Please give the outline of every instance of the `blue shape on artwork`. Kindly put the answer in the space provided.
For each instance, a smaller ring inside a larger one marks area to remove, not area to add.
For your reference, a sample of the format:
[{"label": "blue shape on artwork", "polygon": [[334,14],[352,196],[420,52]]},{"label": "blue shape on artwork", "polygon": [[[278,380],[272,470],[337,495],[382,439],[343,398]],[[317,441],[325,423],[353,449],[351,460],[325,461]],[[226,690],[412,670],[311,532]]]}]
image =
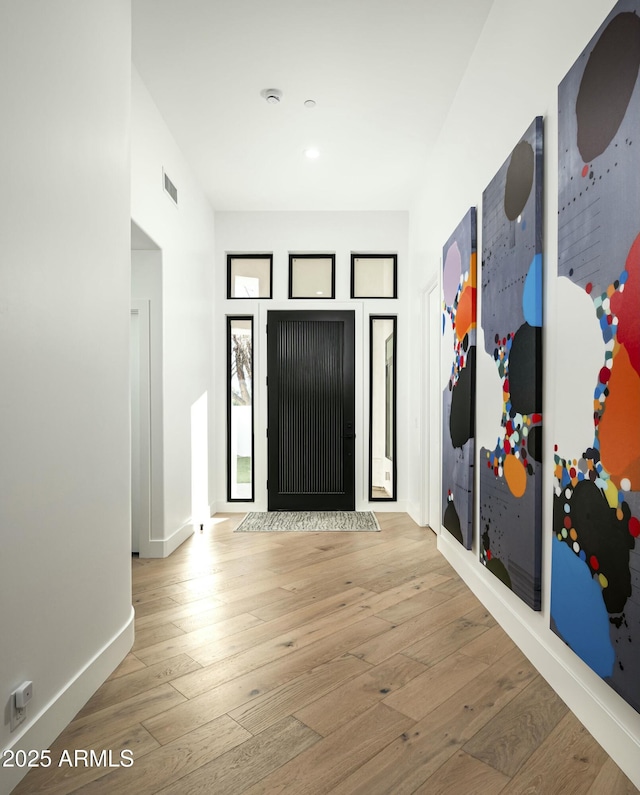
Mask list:
[{"label": "blue shape on artwork", "polygon": [[603,339],[606,344],[612,339],[612,328],[608,321],[607,315],[603,314],[600,318],[600,324],[602,332]]},{"label": "blue shape on artwork", "polygon": [[524,317],[529,326],[542,327],[542,316],[542,254],[536,254],[533,259],[530,265],[525,279],[522,300]]},{"label": "blue shape on artwork", "polygon": [[602,595],[601,585],[592,578],[588,565],[575,555],[568,545],[554,537],[552,555],[552,576],[551,615],[561,636],[577,655],[582,659],[602,678],[612,675],[615,659],[615,652],[611,643],[609,632],[609,619]]}]

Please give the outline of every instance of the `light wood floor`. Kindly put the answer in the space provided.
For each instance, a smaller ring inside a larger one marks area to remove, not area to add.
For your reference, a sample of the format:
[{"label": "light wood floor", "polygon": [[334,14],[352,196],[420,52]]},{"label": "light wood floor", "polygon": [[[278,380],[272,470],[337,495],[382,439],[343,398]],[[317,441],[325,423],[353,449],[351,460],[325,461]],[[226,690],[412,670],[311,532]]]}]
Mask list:
[{"label": "light wood floor", "polygon": [[[166,560],[133,560],[133,599],[136,610],[136,641],[132,652],[54,743],[51,768],[31,771],[15,792],[193,795],[308,794],[361,795],[488,795],[524,793],[594,795],[620,795],[638,792],[512,643],[437,551],[434,534],[418,527],[404,514],[380,514],[381,533],[232,534],[241,515],[219,515],[213,528],[194,536]],[[123,749],[131,749],[135,762],[130,768],[56,767],[62,751],[74,749],[111,750],[114,765]]]}]

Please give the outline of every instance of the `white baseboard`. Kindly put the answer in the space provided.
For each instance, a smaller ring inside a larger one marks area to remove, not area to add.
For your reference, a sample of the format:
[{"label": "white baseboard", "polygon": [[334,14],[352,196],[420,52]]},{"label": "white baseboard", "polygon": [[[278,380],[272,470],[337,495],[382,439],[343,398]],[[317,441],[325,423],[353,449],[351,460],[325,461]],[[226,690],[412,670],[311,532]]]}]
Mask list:
[{"label": "white baseboard", "polygon": [[[382,501],[373,502],[365,501],[356,505],[356,511],[391,512],[407,513],[407,503],[403,501],[392,502]],[[212,509],[212,516],[216,513],[246,513],[254,511],[258,512],[267,510],[266,506],[258,503],[235,503],[221,502],[213,504]]]},{"label": "white baseboard", "polygon": [[[49,748],[51,744],[130,651],[134,640],[134,611],[132,606],[128,620],[124,625],[103,647],[29,723],[22,731],[18,731],[5,750],[43,750]],[[28,772],[28,768],[12,768],[0,767],[0,793],[10,793],[24,776]]]},{"label": "white baseboard", "polygon": [[260,503],[256,502],[231,502],[221,501],[213,504],[211,511],[212,516],[217,513],[234,513],[243,514],[254,511],[265,511],[268,509]]},{"label": "white baseboard", "polygon": [[532,611],[508,589],[484,569],[477,559],[476,552],[467,551],[447,533],[441,533],[438,538],[438,549],[538,671],[609,755],[638,788],[640,788],[640,715],[619,696],[550,630],[548,614]]},{"label": "white baseboard", "polygon": [[145,544],[143,549],[141,544],[140,553],[140,558],[163,558],[167,557],[194,533],[194,528],[191,522],[187,522],[168,537],[164,539],[152,539]]},{"label": "white baseboard", "polygon": [[407,513],[407,503],[404,501],[389,502],[385,501],[367,501],[362,504],[362,506],[357,506],[355,510],[370,511],[378,513],[393,512]]},{"label": "white baseboard", "polygon": [[419,503],[408,503],[407,509],[407,513],[416,524],[421,527],[427,527],[427,522],[423,521],[421,507]]}]

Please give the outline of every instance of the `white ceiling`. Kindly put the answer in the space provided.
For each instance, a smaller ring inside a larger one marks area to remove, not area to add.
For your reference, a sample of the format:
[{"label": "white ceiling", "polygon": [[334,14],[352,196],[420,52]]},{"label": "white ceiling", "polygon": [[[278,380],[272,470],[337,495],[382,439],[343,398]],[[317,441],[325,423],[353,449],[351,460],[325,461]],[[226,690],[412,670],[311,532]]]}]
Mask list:
[{"label": "white ceiling", "polygon": [[[213,207],[218,210],[408,210],[430,153],[491,6],[490,0],[294,0],[133,0],[133,61],[188,162],[197,175]],[[279,88],[284,94],[279,105],[269,105],[259,94],[264,88]],[[315,162],[304,157],[304,149],[316,146],[322,154]],[[316,108],[303,107],[306,99],[315,99]]]}]

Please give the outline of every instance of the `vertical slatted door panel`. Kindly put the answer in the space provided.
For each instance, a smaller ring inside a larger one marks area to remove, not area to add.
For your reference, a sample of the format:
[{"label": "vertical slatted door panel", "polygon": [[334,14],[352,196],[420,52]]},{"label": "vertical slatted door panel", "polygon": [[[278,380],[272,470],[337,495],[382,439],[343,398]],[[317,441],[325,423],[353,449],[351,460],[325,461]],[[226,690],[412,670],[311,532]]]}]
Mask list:
[{"label": "vertical slatted door panel", "polygon": [[280,364],[278,419],[279,467],[279,490],[281,494],[335,494],[344,492],[342,431],[344,422],[342,401],[343,343],[342,322],[285,321],[278,324],[278,344]]},{"label": "vertical slatted door panel", "polygon": [[268,493],[269,510],[353,510],[355,506],[354,463],[354,312],[298,311],[269,311],[268,330],[269,472]]}]

